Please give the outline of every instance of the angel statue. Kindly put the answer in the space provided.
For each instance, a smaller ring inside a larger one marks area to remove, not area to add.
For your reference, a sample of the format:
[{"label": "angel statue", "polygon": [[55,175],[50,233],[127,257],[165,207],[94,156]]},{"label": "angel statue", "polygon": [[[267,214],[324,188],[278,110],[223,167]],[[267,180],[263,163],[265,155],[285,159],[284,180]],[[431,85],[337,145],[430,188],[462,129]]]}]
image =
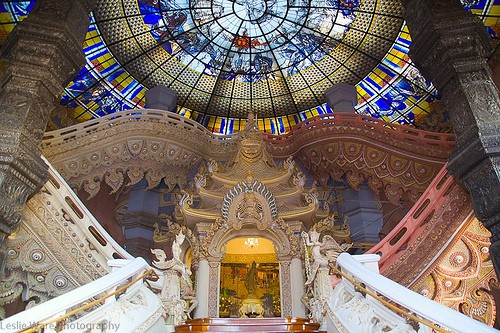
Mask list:
[{"label": "angel statue", "polygon": [[319,241],[320,233],[314,230],[311,230],[308,235],[304,230],[301,235],[304,240],[306,245],[311,248],[312,264],[312,269],[305,284],[306,286],[311,285],[315,278],[319,268],[328,267],[329,263],[335,262],[340,253],[347,251],[353,245],[348,243],[340,244],[330,235],[325,235],[322,242]]},{"label": "angel statue", "polygon": [[197,304],[192,287],[190,278],[191,272],[184,263],[180,260],[182,251],[181,246],[185,238],[181,230],[176,236],[176,238],[172,245],[173,259],[167,260],[165,252],[161,249],[152,249],[151,252],[156,256],[157,260],[152,261],[153,266],[163,270],[163,280],[162,289],[160,295],[165,311],[168,324],[178,325],[189,316],[189,312],[191,312]]}]

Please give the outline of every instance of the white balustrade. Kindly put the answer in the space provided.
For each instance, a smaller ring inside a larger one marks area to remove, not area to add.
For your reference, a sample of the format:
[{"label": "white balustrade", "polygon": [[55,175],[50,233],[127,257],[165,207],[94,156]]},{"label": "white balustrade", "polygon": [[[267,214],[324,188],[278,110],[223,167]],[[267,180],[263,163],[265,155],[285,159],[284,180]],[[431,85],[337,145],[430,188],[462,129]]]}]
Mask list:
[{"label": "white balustrade", "polygon": [[[431,332],[431,328],[423,323],[409,325],[403,318],[391,311],[379,299],[387,300],[398,307],[430,324],[437,324],[438,329],[448,330],[459,333],[484,332],[500,332],[495,329],[454,310],[412,291],[377,273],[360,263],[366,255],[352,256],[343,252],[337,259],[337,264],[341,269],[343,274],[356,282],[357,287],[350,282],[344,277],[342,282],[336,286],[328,304],[328,332],[381,332],[385,331],[398,332]],[[369,292],[365,295],[356,289],[361,285]]]},{"label": "white balustrade", "polygon": [[[112,266],[123,266],[109,274],[60,296],[8,318],[0,322],[0,332],[20,332],[40,325],[44,332],[80,332],[84,331],[97,332],[129,332],[133,331],[150,332],[165,332],[162,302],[154,293],[147,288],[143,282],[143,277],[152,268],[141,258],[136,258],[132,260],[124,260],[118,265],[115,260]],[[102,300],[91,307],[88,313],[79,308],[96,300]],[[68,316],[68,318],[56,324],[62,316]],[[116,291],[120,292],[115,295],[111,295]],[[107,296],[106,302],[102,299]]]},{"label": "white balustrade", "polygon": [[61,176],[52,166],[49,161],[42,156],[42,158],[49,167],[50,178],[45,187],[50,193],[53,198],[61,205],[68,216],[75,224],[75,233],[85,242],[86,239],[92,243],[93,248],[97,250],[98,255],[94,255],[96,260],[100,261],[103,267],[107,267],[107,260],[114,259],[133,259],[133,257],[118,244],[107,232],[89,211]]}]

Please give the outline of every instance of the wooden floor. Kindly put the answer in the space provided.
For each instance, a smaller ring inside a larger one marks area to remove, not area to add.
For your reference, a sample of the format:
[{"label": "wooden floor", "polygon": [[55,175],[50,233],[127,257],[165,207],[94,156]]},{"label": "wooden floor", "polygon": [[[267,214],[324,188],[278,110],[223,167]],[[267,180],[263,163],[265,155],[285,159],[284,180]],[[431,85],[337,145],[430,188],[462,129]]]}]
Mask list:
[{"label": "wooden floor", "polygon": [[311,323],[308,319],[291,317],[285,318],[198,318],[189,320],[184,324],[176,326],[175,332],[252,332],[257,333],[264,332],[268,333],[289,332],[305,332],[309,333],[324,332],[319,330],[320,323]]}]

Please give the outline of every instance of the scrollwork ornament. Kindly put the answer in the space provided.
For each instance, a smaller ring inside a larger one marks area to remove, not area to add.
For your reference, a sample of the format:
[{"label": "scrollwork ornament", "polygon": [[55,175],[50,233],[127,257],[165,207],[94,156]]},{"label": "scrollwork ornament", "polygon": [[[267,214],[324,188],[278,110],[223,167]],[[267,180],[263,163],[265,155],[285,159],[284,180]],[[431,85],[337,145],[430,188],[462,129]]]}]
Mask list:
[{"label": "scrollwork ornament", "polygon": [[201,189],[206,187],[207,184],[206,175],[199,173],[197,173],[194,178],[194,185],[197,190]]},{"label": "scrollwork ornament", "polygon": [[181,190],[182,197],[181,198],[179,201],[179,205],[182,207],[188,207],[192,206],[193,202],[193,195],[183,190]]},{"label": "scrollwork ornament", "polygon": [[211,225],[209,230],[207,232],[206,236],[200,239],[200,254],[204,256],[204,257],[208,257],[210,255],[209,252],[209,247],[213,240],[215,235],[221,230],[229,228],[226,222],[226,221],[220,218],[217,218]]}]

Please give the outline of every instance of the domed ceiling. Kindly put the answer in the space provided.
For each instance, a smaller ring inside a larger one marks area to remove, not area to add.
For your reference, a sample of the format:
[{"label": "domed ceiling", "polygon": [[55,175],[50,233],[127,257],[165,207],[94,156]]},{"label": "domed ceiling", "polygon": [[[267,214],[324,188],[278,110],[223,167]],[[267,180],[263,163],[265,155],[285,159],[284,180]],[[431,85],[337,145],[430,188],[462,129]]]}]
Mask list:
[{"label": "domed ceiling", "polygon": [[[388,0],[370,1],[354,0],[100,0],[91,17],[92,22],[83,47],[88,64],[66,88],[61,98],[61,104],[67,106],[75,119],[82,121],[145,105],[145,90],[157,85],[164,85],[178,92],[178,113],[199,122],[215,133],[229,134],[243,128],[248,112],[252,109],[258,116],[261,129],[276,134],[284,133],[304,119],[333,111],[324,103],[324,91],[339,82],[355,85],[358,93],[357,112],[392,122],[415,125],[417,120],[432,112],[432,103],[439,98],[437,91],[414,67],[408,55],[411,40],[403,18],[403,8],[400,1]],[[32,7],[33,1],[1,3],[0,18],[6,36],[14,24],[24,18]],[[482,19],[494,37],[499,11],[496,1],[470,1],[464,1],[464,6]]]}]

